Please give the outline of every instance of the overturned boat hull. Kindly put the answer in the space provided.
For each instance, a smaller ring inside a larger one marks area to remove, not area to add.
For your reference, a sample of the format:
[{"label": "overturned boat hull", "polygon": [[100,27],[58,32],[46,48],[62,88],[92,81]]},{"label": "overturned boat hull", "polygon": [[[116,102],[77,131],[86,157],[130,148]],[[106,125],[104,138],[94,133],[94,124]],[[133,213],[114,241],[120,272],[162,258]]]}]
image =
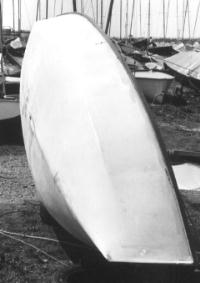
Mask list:
[{"label": "overturned boat hull", "polygon": [[[31,33],[23,61],[20,92],[20,104],[25,145],[28,159],[40,198],[53,217],[70,233],[88,245],[96,247],[107,260],[115,262],[148,263],[193,264],[193,258],[188,238],[187,230],[175,181],[171,168],[165,159],[161,143],[147,112],[143,96],[139,92],[131,74],[123,64],[110,40],[86,18],[77,14],[70,14],[36,23]],[[77,73],[77,64],[81,68]],[[81,51],[78,42],[82,44]]]}]

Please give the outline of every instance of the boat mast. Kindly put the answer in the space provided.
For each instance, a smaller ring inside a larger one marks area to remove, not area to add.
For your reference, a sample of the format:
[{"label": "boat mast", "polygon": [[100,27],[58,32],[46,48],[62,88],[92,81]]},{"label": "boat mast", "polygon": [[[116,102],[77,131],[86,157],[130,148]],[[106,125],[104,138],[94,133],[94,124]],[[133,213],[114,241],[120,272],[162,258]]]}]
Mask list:
[{"label": "boat mast", "polygon": [[18,31],[21,32],[21,0],[18,0]]},{"label": "boat mast", "polygon": [[99,2],[100,1],[96,0],[96,23],[98,26],[98,15],[99,11],[98,10]]},{"label": "boat mast", "polygon": [[99,0],[96,0],[96,19],[98,25],[99,22]]},{"label": "boat mast", "polygon": [[120,40],[122,37],[122,0],[120,0]]},{"label": "boat mast", "polygon": [[187,0],[188,4],[188,28],[189,36],[189,40],[191,37],[190,24],[190,10],[189,6],[190,8],[189,1],[190,0]]},{"label": "boat mast", "polygon": [[95,14],[94,9],[93,0],[91,0],[91,4],[93,16],[93,20],[95,21]]},{"label": "boat mast", "polygon": [[38,10],[39,4],[39,0],[37,1],[36,12],[36,22],[38,19]]},{"label": "boat mast", "polygon": [[185,0],[183,0],[182,11],[182,40],[184,36],[184,27],[185,23],[184,19],[185,11]]},{"label": "boat mast", "polygon": [[41,2],[42,1],[38,0],[37,3],[36,17],[36,21],[41,19]]},{"label": "boat mast", "polygon": [[63,14],[63,0],[62,0],[61,5],[61,14]]},{"label": "boat mast", "polygon": [[142,7],[141,0],[140,1],[140,37],[142,37]]},{"label": "boat mast", "polygon": [[151,22],[150,21],[151,19],[150,18],[151,8],[150,4],[150,0],[149,0],[148,5],[148,39],[150,36],[150,26]]},{"label": "boat mast", "polygon": [[135,4],[135,0],[133,0],[132,4],[132,8],[131,21],[130,30],[129,37],[131,37],[132,30],[133,20],[134,12]]},{"label": "boat mast", "polygon": [[193,32],[193,38],[195,34],[195,31],[197,23],[198,17],[200,6],[200,0],[199,1],[197,9],[195,22]]},{"label": "boat mast", "polygon": [[105,33],[108,34],[109,28],[109,27],[111,24],[112,12],[113,8],[114,0],[110,0],[109,10],[107,20],[106,26]]},{"label": "boat mast", "polygon": [[0,45],[1,61],[1,68],[2,84],[2,92],[1,97],[4,97],[6,95],[5,82],[4,70],[3,57],[3,22],[2,5],[2,1],[0,1]]},{"label": "boat mast", "polygon": [[188,0],[187,0],[186,5],[184,16],[183,23],[183,29],[182,34],[182,38],[184,38],[185,22],[187,14],[188,6]]},{"label": "boat mast", "polygon": [[103,0],[101,0],[101,27],[103,30]]},{"label": "boat mast", "polygon": [[178,0],[176,0],[176,10],[177,24],[177,40],[179,37],[179,26],[178,15],[179,5],[178,4]]},{"label": "boat mast", "polygon": [[72,0],[73,2],[73,12],[77,12],[77,9],[76,0]]},{"label": "boat mast", "polygon": [[54,17],[56,14],[56,0],[54,0]]},{"label": "boat mast", "polygon": [[0,2],[0,52],[2,55],[3,51],[3,22],[2,7],[2,0]]},{"label": "boat mast", "polygon": [[15,7],[14,0],[12,0],[12,5],[13,19],[13,30],[15,30]]},{"label": "boat mast", "polygon": [[125,30],[125,34],[126,40],[128,37],[128,19],[129,21],[128,16],[129,4],[129,0],[127,0],[126,3],[126,17]]},{"label": "boat mast", "polygon": [[81,14],[84,14],[84,5],[83,0],[81,0]]},{"label": "boat mast", "polygon": [[46,19],[48,19],[48,4],[49,4],[48,0],[46,0]]},{"label": "boat mast", "polygon": [[166,30],[165,34],[167,37],[168,24],[169,14],[170,4],[171,0],[168,0],[167,13],[166,26]]},{"label": "boat mast", "polygon": [[111,29],[111,23],[110,21],[109,29],[108,33],[110,37]]},{"label": "boat mast", "polygon": [[163,35],[164,41],[166,37],[165,32],[166,28],[165,30],[165,0],[163,0]]}]

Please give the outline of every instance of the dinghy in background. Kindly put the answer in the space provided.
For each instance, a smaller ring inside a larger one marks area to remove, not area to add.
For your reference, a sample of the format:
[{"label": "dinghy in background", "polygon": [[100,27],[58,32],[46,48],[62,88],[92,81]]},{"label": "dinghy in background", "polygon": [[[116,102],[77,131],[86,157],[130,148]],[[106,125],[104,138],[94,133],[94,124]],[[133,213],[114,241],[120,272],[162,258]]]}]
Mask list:
[{"label": "dinghy in background", "polygon": [[19,100],[17,99],[12,98],[12,99],[7,98],[3,98],[1,99],[0,100],[0,120],[5,120],[9,119],[14,118],[20,115],[19,104]]},{"label": "dinghy in background", "polygon": [[163,103],[166,92],[169,87],[174,79],[174,77],[168,74],[162,73],[164,72],[148,71],[136,71],[138,72],[133,72],[133,75],[140,89],[141,89],[145,96],[148,102],[161,104]]},{"label": "dinghy in background", "polygon": [[86,18],[78,14],[68,14],[38,22],[33,27],[26,49],[22,67],[20,93],[20,105],[24,139],[28,160],[40,198],[52,216],[68,231],[77,238],[87,244],[97,248],[106,259],[113,262],[182,264],[191,265],[193,261],[184,215],[172,170],[166,161],[162,146],[145,106],[143,95],[139,93],[132,75],[122,62],[110,39]]}]

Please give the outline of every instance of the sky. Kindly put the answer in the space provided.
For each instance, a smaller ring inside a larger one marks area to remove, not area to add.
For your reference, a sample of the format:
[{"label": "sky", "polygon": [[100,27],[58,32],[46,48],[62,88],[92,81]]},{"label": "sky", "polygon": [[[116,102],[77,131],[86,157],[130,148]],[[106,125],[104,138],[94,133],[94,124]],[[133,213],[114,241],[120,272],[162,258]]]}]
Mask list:
[{"label": "sky", "polygon": [[[133,37],[145,37],[149,34],[154,37],[165,37],[177,38],[200,37],[200,0],[126,0],[122,0],[122,25],[121,33],[123,38],[128,33],[129,36],[131,33]],[[36,14],[38,0],[21,0],[21,23],[22,29],[30,30],[36,20]],[[18,0],[1,0],[3,13],[3,26],[7,26],[14,27],[16,31],[18,28]],[[77,0],[77,5],[78,11],[83,13],[90,17],[100,26],[100,22],[101,0]],[[72,0],[49,0],[48,16],[51,17],[64,13],[72,11]],[[120,6],[121,0],[115,0],[114,2],[110,35],[120,37]],[[103,28],[105,29],[108,10],[110,0],[103,0]],[[40,0],[41,4],[40,15],[37,16],[42,20],[46,18],[46,0]],[[148,24],[149,3],[150,1],[150,24]],[[165,30],[163,26],[163,14],[165,14]],[[163,1],[165,4],[165,13],[163,13]],[[13,2],[14,4],[14,12],[15,16],[13,21]],[[131,20],[132,22],[132,30],[131,27]],[[134,11],[132,8],[134,4]]]}]

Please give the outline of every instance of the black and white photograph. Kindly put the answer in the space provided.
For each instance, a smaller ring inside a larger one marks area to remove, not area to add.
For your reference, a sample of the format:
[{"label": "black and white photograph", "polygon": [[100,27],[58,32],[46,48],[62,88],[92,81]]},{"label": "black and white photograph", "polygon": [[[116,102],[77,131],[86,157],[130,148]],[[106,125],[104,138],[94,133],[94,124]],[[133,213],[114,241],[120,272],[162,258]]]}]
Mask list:
[{"label": "black and white photograph", "polygon": [[200,0],[6,0],[0,0],[0,283],[194,283],[200,283]]}]

